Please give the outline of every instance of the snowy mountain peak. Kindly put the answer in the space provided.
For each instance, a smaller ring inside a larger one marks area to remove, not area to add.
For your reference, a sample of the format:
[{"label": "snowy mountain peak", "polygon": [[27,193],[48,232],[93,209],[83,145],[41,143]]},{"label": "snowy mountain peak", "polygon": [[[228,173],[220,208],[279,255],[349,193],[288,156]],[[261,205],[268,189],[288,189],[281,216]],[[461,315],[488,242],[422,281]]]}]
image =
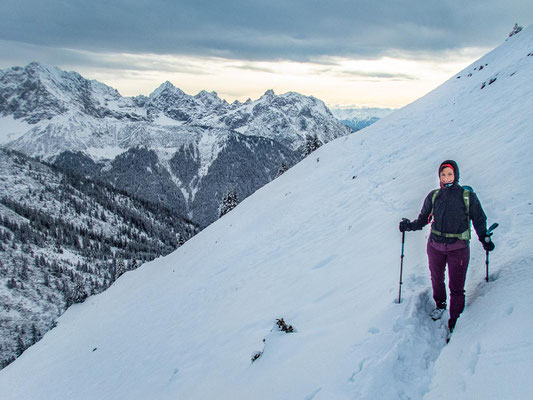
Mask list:
[{"label": "snowy mountain peak", "polygon": [[33,61],[24,68],[18,67],[14,67],[15,70],[24,72],[24,78],[34,81],[40,81],[53,94],[57,96],[63,96],[67,99],[78,90],[83,89],[89,90],[96,94],[110,95],[113,99],[117,99],[121,96],[117,90],[95,80],[87,80],[78,73],[74,71],[67,72],[55,66],[45,64]]},{"label": "snowy mountain peak", "polygon": [[264,99],[263,98],[267,99],[271,99],[276,97],[276,95],[273,89],[270,89],[266,91],[260,99]]},{"label": "snowy mountain peak", "polygon": [[205,105],[210,106],[216,106],[221,107],[226,106],[229,104],[225,100],[221,99],[215,91],[207,92],[206,90],[202,90],[195,96],[194,97],[198,100]]},{"label": "snowy mountain peak", "polygon": [[214,91],[209,92],[205,90],[201,90],[195,97],[200,98],[215,98],[219,99],[218,94]]},{"label": "snowy mountain peak", "polygon": [[176,97],[180,97],[187,96],[182,90],[174,86],[171,82],[167,80],[163,83],[157,88],[149,95],[149,98],[153,99],[159,97],[163,95],[167,95],[165,96],[171,95]]},{"label": "snowy mountain peak", "polygon": [[[62,78],[67,73],[57,67],[49,65],[44,64],[39,62],[33,61],[28,64],[27,66],[22,69],[30,75],[51,76],[55,76],[57,78]],[[19,69],[21,67],[14,67]]]},{"label": "snowy mountain peak", "polygon": [[66,72],[56,67],[36,62],[32,62],[25,67],[14,67],[3,70],[0,75],[0,116],[13,115],[13,119],[21,119],[31,124],[35,124],[43,120],[49,120],[59,115],[69,113],[82,113],[100,117],[109,112],[105,111],[108,106],[108,102],[120,102],[121,97],[117,90],[99,82],[87,80],[75,72]]}]

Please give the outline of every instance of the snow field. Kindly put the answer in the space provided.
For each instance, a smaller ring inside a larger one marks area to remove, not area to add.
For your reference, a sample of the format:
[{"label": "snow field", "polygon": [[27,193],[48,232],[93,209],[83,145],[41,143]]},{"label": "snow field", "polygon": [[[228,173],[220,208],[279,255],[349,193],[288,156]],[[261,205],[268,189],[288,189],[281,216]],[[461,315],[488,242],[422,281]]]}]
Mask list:
[{"label": "snow field", "polygon": [[[531,179],[533,168],[528,156],[533,143],[530,128],[533,124],[531,88],[533,72],[533,27],[529,27],[422,99],[386,117],[359,134],[335,140],[315,152],[171,254],[124,275],[107,291],[73,307],[60,318],[59,325],[0,374],[2,398],[151,399],[273,399],[528,399],[533,392],[533,384],[527,375],[533,365],[532,270]],[[471,244],[471,262],[467,279],[467,304],[449,345],[445,345],[446,319],[435,322],[427,316],[433,307],[425,250],[428,229],[406,233],[403,303],[397,304],[401,238],[397,225],[402,217],[415,219],[428,192],[437,186],[437,167],[447,157],[458,161],[462,183],[475,187],[490,223],[501,223],[493,237],[497,248],[491,255],[491,282],[484,283],[485,255],[474,234]],[[288,334],[272,331],[277,318],[283,318],[298,331]],[[482,83],[497,74],[498,79],[481,90]],[[251,358],[256,351],[264,352],[253,364]],[[488,64],[481,72],[473,69]]]}]

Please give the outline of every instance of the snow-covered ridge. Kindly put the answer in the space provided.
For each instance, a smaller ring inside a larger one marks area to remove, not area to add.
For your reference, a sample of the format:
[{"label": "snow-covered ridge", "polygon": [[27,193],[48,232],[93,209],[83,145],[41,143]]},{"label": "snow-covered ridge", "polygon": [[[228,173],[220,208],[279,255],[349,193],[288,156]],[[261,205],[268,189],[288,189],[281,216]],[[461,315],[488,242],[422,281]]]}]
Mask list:
[{"label": "snow-covered ridge", "polygon": [[[316,135],[323,143],[348,133],[347,128],[338,123],[320,100],[295,93],[276,95],[270,90],[258,100],[244,103],[236,102],[229,104],[214,92],[202,91],[193,97],[166,81],[149,96],[123,97],[115,89],[96,81],[87,80],[75,72],[65,72],[58,68],[34,62],[24,67],[14,67],[0,71],[0,128],[2,145],[31,155],[49,159],[65,150],[85,152],[88,148],[105,148],[118,145],[125,150],[133,145],[146,145],[145,140],[150,140],[152,148],[176,147],[176,143],[168,143],[169,137],[190,135],[191,131],[198,128],[236,130],[243,134],[275,139],[292,148],[302,147],[306,137]],[[27,123],[32,127],[23,132],[20,124],[15,128],[8,118]],[[130,132],[134,131],[141,126],[145,134],[132,142]],[[70,135],[73,139],[64,143],[60,139],[61,134]],[[179,145],[187,145],[187,140]]]},{"label": "snow-covered ridge", "polygon": [[[533,391],[530,375],[533,357],[531,302],[533,298],[533,216],[530,155],[533,120],[533,29],[531,25],[424,97],[373,124],[361,133],[332,141],[241,203],[237,208],[193,238],[177,251],[124,275],[108,291],[70,309],[51,332],[0,373],[0,391],[5,399],[33,398],[156,399],[186,398],[327,399],[528,399]],[[428,230],[408,233],[405,248],[403,302],[396,305],[401,244],[398,222],[403,217],[415,218],[427,193],[437,185],[437,169],[441,160],[455,158],[461,169],[461,182],[474,187],[491,222],[501,223],[494,235],[496,249],[491,255],[490,283],[485,283],[485,255],[475,238],[471,244],[471,261],[466,286],[467,304],[449,345],[445,345],[445,321],[435,323],[426,315],[432,306],[425,248]],[[276,330],[276,320],[282,318],[296,329],[292,334]]]}]

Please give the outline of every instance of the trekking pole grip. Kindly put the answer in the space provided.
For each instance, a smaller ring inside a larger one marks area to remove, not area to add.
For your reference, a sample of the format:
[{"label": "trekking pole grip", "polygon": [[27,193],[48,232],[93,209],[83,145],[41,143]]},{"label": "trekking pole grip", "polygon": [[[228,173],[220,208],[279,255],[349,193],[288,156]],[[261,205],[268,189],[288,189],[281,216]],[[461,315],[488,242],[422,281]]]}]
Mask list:
[{"label": "trekking pole grip", "polygon": [[[486,250],[486,279],[485,277],[486,282],[489,282],[489,252],[490,251]],[[493,232],[493,230],[497,228],[500,225],[497,223],[493,223],[489,228],[486,233],[489,238],[492,236]]]}]

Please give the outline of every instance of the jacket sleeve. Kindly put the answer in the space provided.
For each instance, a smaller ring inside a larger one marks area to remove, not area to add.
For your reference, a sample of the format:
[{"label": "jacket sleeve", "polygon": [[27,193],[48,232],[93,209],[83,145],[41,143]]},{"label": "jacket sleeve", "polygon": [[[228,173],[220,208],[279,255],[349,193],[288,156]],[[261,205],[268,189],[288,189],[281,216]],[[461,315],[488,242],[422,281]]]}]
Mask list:
[{"label": "jacket sleeve", "polygon": [[471,219],[476,232],[480,240],[485,236],[487,229],[486,224],[487,218],[483,210],[480,202],[477,196],[474,192],[470,192],[470,219]]},{"label": "jacket sleeve", "polygon": [[411,222],[411,226],[412,230],[420,230],[429,223],[429,218],[432,208],[432,199],[433,191],[431,191],[426,197],[424,201],[422,209],[417,219]]}]

